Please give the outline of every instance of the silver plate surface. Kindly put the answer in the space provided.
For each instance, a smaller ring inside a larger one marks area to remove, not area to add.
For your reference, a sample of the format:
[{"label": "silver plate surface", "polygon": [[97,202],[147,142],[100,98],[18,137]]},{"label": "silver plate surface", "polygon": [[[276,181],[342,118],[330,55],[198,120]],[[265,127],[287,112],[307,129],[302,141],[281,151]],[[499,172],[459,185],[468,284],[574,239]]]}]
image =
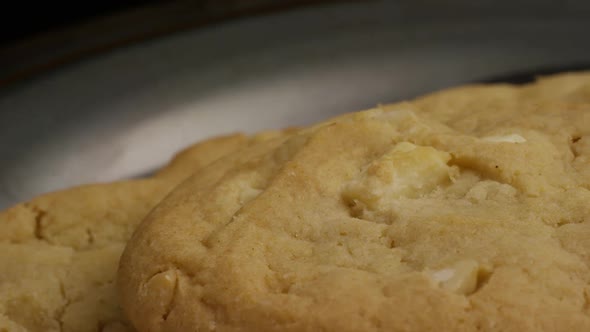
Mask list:
[{"label": "silver plate surface", "polygon": [[239,131],[252,132],[263,129],[306,124],[338,114],[415,96],[438,89],[520,71],[588,63],[590,59],[590,21],[585,13],[573,9],[547,18],[527,11],[464,9],[402,6],[398,0],[330,5],[293,10],[260,17],[242,19],[184,32],[121,48],[0,90],[0,157],[0,208],[39,194],[79,184],[124,179],[149,172],[161,165],[175,152],[193,142],[210,136]]}]

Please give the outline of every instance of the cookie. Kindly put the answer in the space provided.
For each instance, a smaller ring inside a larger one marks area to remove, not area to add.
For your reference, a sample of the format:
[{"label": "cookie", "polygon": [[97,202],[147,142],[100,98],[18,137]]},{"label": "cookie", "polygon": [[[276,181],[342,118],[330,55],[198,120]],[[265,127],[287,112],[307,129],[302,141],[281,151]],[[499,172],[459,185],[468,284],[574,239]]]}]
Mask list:
[{"label": "cookie", "polygon": [[430,95],[418,100],[378,107],[367,111],[345,115],[303,130],[284,141],[276,140],[240,151],[210,164],[178,187],[141,223],[122,255],[118,277],[122,304],[131,321],[140,331],[585,331],[590,329],[590,102],[590,74],[554,76],[523,87],[504,85],[466,87]]},{"label": "cookie", "polygon": [[[88,331],[131,331],[130,325],[124,319],[118,303],[114,282],[118,261],[125,243],[139,222],[174,186],[196,170],[216,159],[266,137],[249,138],[243,135],[234,135],[214,139],[192,146],[179,154],[152,178],[105,184],[87,185],[44,195],[6,210],[0,214],[0,331],[73,331],[77,332]],[[271,136],[279,133],[266,133]]]}]

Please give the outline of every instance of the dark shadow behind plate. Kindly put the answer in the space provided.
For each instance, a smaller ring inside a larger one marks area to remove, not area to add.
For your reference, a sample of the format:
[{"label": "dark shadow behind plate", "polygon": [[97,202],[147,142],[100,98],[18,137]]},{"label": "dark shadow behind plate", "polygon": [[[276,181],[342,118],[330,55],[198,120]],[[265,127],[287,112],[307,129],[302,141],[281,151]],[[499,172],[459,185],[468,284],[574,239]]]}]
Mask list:
[{"label": "dark shadow behind plate", "polygon": [[[218,134],[306,124],[340,113],[358,110],[462,83],[507,81],[521,83],[539,74],[588,63],[590,56],[587,34],[590,29],[590,3],[582,2],[517,1],[512,3],[492,1],[355,1],[314,5],[267,12],[263,15],[247,16],[190,29],[180,23],[190,21],[190,10],[179,13],[176,28],[152,34],[132,33],[125,29],[124,21],[106,17],[100,27],[123,31],[128,37],[113,41],[99,34],[70,35],[59,44],[48,42],[47,47],[56,53],[33,55],[21,44],[22,60],[12,52],[13,60],[21,66],[4,67],[5,84],[0,94],[0,156],[0,206],[5,206],[40,193],[82,183],[123,179],[146,173],[161,165],[177,150],[199,139]],[[97,41],[89,51],[69,51],[59,48],[71,40],[90,37]],[[92,31],[91,25],[76,31]]]},{"label": "dark shadow behind plate", "polygon": [[586,63],[584,64],[577,64],[542,68],[530,69],[522,71],[518,71],[495,76],[481,80],[475,83],[493,84],[496,83],[525,84],[534,82],[538,77],[552,75],[567,72],[577,72],[590,70],[590,63]]},{"label": "dark shadow behind plate", "polygon": [[[136,5],[122,3],[118,4],[90,4],[77,9],[83,16],[76,20],[62,9],[50,4],[44,7],[42,3],[35,12],[25,9],[22,17],[16,17],[25,20],[36,20],[38,16],[42,17],[59,13],[65,15],[63,24],[55,19],[53,28],[47,31],[31,30],[29,34],[0,47],[0,73],[0,81],[4,86],[16,83],[78,61],[126,46],[184,31],[199,28],[245,17],[255,17],[302,7],[334,3],[359,2],[364,0],[208,0],[186,1],[151,1],[137,1]],[[16,23],[8,23],[6,29],[17,28],[27,23],[12,26]],[[93,6],[95,10],[96,16],[91,15]],[[5,15],[10,15],[10,11],[6,11]],[[47,13],[42,11],[48,7]],[[46,27],[40,24],[39,28]]]}]

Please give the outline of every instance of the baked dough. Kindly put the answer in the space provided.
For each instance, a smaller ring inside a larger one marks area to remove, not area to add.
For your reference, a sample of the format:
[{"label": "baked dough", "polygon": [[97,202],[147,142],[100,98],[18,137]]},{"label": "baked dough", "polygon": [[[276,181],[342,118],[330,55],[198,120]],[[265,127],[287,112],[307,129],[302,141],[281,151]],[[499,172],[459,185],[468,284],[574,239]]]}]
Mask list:
[{"label": "baked dough", "polygon": [[497,85],[464,87],[437,93],[409,102],[399,103],[338,117],[298,132],[287,139],[279,138],[226,156],[198,172],[171,193],[141,224],[126,248],[120,264],[119,285],[124,309],[135,326],[144,331],[590,331],[590,103],[590,75],[586,73],[554,76],[526,86]]},{"label": "baked dough", "polygon": [[267,133],[253,138],[242,135],[234,135],[212,139],[195,145],[178,154],[170,163],[151,178],[104,184],[87,185],[44,195],[0,213],[0,332],[92,331],[113,332],[131,331],[129,325],[123,317],[117,298],[114,282],[119,258],[126,242],[139,222],[173,187],[199,168],[224,155],[264,138],[279,133]]}]

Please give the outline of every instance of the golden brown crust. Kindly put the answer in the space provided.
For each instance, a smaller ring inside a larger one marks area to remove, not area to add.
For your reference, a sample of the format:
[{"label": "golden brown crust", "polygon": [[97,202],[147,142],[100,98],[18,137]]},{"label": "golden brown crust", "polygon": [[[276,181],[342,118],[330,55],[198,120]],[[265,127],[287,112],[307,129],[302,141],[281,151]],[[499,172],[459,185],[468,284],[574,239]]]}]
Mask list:
[{"label": "golden brown crust", "polygon": [[184,150],[167,166],[152,178],[82,186],[40,196],[28,202],[20,204],[0,213],[0,331],[72,331],[79,332],[86,331],[123,332],[131,329],[119,308],[114,282],[118,260],[126,241],[131,235],[139,221],[178,183],[190,174],[223,155],[230,153],[246,145],[248,139],[242,135],[231,135],[196,144]]},{"label": "golden brown crust", "polygon": [[144,220],[128,244],[121,261],[118,280],[124,308],[135,326],[144,331],[581,331],[590,329],[588,297],[590,286],[590,212],[590,103],[589,84],[589,74],[553,77],[529,86],[468,87],[432,95],[421,99],[342,116],[304,130],[286,139],[269,140],[218,160],[184,182]]},{"label": "golden brown crust", "polygon": [[191,174],[195,172],[195,167],[199,167],[203,165],[203,160],[210,161],[215,160],[246,145],[249,139],[245,134],[236,134],[235,135],[218,137],[207,140],[208,144],[195,144],[177,153],[167,165],[156,173],[156,177],[169,179],[171,178],[179,182]]}]

